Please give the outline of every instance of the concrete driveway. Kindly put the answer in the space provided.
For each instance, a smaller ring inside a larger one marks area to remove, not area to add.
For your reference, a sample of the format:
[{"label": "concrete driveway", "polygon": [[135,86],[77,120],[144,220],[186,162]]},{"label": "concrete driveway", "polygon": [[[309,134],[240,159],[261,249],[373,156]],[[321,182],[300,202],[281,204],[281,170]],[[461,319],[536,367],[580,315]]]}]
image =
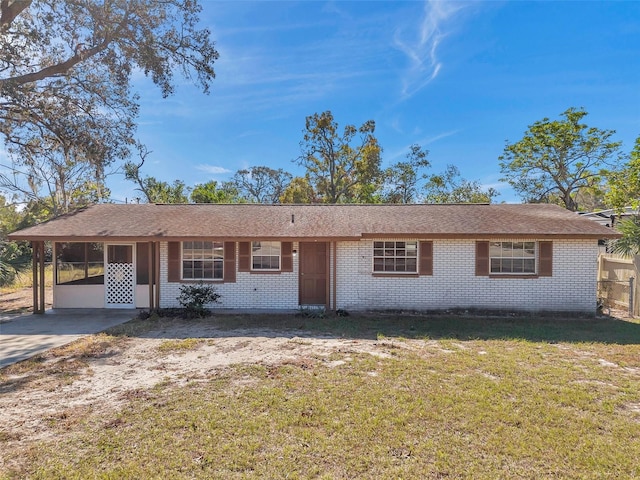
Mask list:
[{"label": "concrete driveway", "polygon": [[20,315],[0,314],[0,368],[24,360],[49,349],[62,346],[86,335],[100,332],[110,327],[124,323],[134,318],[137,314],[136,310],[86,309],[51,309],[42,315],[24,314]]}]

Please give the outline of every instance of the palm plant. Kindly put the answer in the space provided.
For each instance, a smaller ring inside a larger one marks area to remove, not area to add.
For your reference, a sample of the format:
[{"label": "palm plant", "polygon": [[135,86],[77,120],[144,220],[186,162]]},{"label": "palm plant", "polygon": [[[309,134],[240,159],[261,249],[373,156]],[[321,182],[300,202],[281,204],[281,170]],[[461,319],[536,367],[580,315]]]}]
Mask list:
[{"label": "palm plant", "polygon": [[630,219],[620,222],[618,226],[619,232],[623,235],[621,239],[615,240],[612,244],[612,248],[613,252],[626,256],[640,255],[640,216],[635,216]]},{"label": "palm plant", "polygon": [[0,241],[0,286],[11,284],[19,272],[26,269],[29,264],[29,255],[15,243]]}]

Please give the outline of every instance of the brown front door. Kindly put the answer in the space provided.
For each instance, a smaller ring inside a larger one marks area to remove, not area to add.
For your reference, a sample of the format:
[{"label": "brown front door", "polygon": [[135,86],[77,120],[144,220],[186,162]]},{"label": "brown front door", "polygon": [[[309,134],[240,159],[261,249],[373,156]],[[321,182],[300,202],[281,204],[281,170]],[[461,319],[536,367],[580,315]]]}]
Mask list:
[{"label": "brown front door", "polygon": [[327,243],[323,242],[300,242],[299,247],[300,252],[299,273],[299,301],[300,305],[327,305],[328,275],[328,266]]}]

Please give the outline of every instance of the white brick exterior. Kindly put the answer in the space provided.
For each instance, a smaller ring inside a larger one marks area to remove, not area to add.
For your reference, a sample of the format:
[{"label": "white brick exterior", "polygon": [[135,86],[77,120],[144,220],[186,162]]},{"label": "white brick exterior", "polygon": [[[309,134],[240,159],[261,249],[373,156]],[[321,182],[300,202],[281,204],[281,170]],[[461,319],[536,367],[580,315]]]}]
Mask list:
[{"label": "white brick exterior", "polygon": [[[433,240],[433,276],[384,277],[372,275],[372,240],[337,242],[337,284],[336,307],[348,310],[387,309],[423,310],[461,308],[476,308],[494,310],[569,311],[594,313],[595,305],[598,247],[596,240],[553,240],[553,276],[534,278],[492,278],[475,276],[475,239]],[[215,308],[266,309],[298,309],[298,258],[294,255],[292,272],[271,274],[236,272],[236,283],[213,284],[221,295],[220,303],[209,307]],[[162,242],[160,250],[160,307],[178,307],[177,299],[181,283],[167,283],[167,242]],[[329,262],[331,267],[330,282],[334,280],[332,257]],[[334,292],[332,283],[329,292]]]},{"label": "white brick exterior", "polygon": [[[235,283],[212,283],[221,297],[218,304],[209,305],[210,308],[273,309],[298,309],[298,258],[294,255],[293,262],[293,272],[287,272],[271,274],[263,273],[237,272]],[[177,300],[182,283],[167,283],[168,273],[168,245],[165,241],[160,244],[160,308],[179,307]],[[238,247],[236,242],[236,271],[237,271]],[[298,248],[297,244],[294,244],[294,249]]]},{"label": "white brick exterior", "polygon": [[419,310],[461,308],[477,308],[495,310],[570,311],[595,312],[597,264],[597,240],[553,240],[553,276],[534,278],[492,278],[475,276],[475,240],[433,240],[433,276],[380,278],[371,276],[372,241],[344,242],[338,244],[337,307],[345,309],[414,309]]}]

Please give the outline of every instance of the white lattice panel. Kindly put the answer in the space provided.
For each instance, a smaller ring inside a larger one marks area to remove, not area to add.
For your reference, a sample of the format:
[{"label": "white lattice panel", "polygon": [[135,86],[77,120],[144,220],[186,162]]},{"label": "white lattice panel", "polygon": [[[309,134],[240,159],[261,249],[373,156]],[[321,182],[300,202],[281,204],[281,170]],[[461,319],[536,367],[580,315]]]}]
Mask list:
[{"label": "white lattice panel", "polygon": [[109,263],[107,267],[106,303],[112,305],[132,305],[134,302],[134,265],[131,263]]}]

